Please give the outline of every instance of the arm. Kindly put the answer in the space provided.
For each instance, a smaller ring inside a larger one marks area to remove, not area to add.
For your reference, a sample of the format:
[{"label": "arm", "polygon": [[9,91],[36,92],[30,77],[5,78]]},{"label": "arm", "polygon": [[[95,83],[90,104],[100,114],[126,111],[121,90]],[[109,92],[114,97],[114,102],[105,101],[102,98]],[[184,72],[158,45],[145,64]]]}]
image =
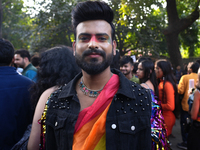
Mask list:
[{"label": "arm", "polygon": [[166,82],[164,86],[164,90],[166,90],[164,92],[166,96],[166,102],[168,103],[163,104],[162,102],[161,105],[163,110],[172,111],[175,109],[175,95],[174,97],[175,92],[173,86],[170,82]]},{"label": "arm", "polygon": [[41,126],[38,122],[38,121],[41,117],[47,100],[51,93],[55,91],[58,88],[54,87],[52,87],[43,92],[39,99],[39,100],[36,107],[34,117],[33,119],[31,132],[28,143],[27,149],[30,150],[34,150],[39,149],[40,140]]},{"label": "arm", "polygon": [[200,106],[200,95],[199,91],[195,91],[194,95],[194,99],[191,111],[191,118],[194,120],[198,119],[197,118]]},{"label": "arm", "polygon": [[185,86],[186,86],[184,82],[184,76],[182,76],[179,82],[178,87],[178,93],[180,94],[184,94],[185,90]]}]

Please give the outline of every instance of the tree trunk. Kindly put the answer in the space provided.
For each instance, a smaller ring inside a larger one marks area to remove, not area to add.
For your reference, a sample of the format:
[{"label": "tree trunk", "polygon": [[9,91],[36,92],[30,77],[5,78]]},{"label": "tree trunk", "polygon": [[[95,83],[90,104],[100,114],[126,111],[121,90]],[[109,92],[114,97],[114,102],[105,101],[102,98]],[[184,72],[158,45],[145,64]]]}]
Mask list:
[{"label": "tree trunk", "polygon": [[168,34],[166,35],[165,35],[167,43],[168,52],[170,56],[170,60],[172,64],[173,68],[174,68],[179,65],[183,66],[181,65],[183,65],[181,54],[179,49],[179,45],[178,34]]}]

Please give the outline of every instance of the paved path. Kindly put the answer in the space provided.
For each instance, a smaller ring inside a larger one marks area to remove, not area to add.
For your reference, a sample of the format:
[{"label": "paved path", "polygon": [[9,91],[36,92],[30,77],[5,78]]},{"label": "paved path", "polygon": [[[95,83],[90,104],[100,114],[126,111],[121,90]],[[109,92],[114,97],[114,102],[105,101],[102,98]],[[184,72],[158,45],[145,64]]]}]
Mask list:
[{"label": "paved path", "polygon": [[176,119],[176,122],[173,128],[172,133],[173,136],[171,136],[170,135],[169,140],[172,144],[171,148],[173,149],[171,150],[182,150],[177,147],[177,143],[178,143],[182,142],[181,133],[180,124],[180,120],[178,119]]}]

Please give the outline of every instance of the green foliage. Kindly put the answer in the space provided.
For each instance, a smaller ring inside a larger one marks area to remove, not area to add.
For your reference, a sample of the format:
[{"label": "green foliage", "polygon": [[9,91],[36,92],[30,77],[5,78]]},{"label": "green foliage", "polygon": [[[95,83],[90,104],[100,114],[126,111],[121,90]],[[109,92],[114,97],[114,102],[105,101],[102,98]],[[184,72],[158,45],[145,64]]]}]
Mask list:
[{"label": "green foliage", "polygon": [[22,11],[23,5],[23,1],[21,0],[12,0],[8,1],[4,0],[2,2],[3,13],[2,32],[2,37],[5,39],[7,39],[12,42],[15,48],[15,49],[26,48],[28,47],[28,42],[22,38],[23,34],[26,34],[26,30],[30,29],[30,25],[28,25],[29,20],[30,20],[29,16],[25,14],[26,13]]},{"label": "green foliage", "polygon": [[181,0],[176,0],[177,8],[178,13],[180,18],[183,18],[187,16],[194,10],[195,6],[196,6],[197,0],[183,0],[185,1]]},{"label": "green foliage", "polygon": [[[143,50],[142,51],[143,54],[147,54],[149,51],[155,55],[160,56],[158,55],[163,55],[168,56],[167,43],[164,35],[163,30],[167,28],[168,24],[167,17],[167,13],[163,5],[167,2],[163,0],[140,0],[134,1],[126,0],[118,1],[118,7],[116,13],[118,13],[117,17],[119,17],[117,21],[116,20],[117,27],[126,28],[126,31],[119,28],[116,29],[124,33],[120,35],[124,37],[116,38],[120,44],[120,47],[124,47],[120,50],[122,55],[130,50],[135,49]],[[199,39],[198,37],[199,33],[198,30],[199,22],[198,21],[180,35],[180,44],[186,50],[188,50],[189,56],[194,56],[198,55]],[[197,1],[196,0],[190,1],[192,0],[177,0],[176,5],[179,16],[180,19],[185,18],[195,9]],[[111,0],[112,4],[116,0]]]},{"label": "green foliage", "polygon": [[[179,38],[181,42],[182,46],[184,50],[184,51],[188,51],[184,53],[187,53],[188,54],[187,56],[190,57],[195,56],[199,56],[198,48],[200,47],[198,34],[199,34],[199,26],[200,24],[198,22],[194,22],[191,27],[188,28],[181,32]],[[183,55],[185,56],[187,55]]]},{"label": "green foliage", "polygon": [[[31,7],[33,12],[38,11],[37,15],[27,14],[28,8],[23,8],[23,0],[11,0],[8,2],[4,0],[2,3],[4,7],[3,12],[3,37],[11,41],[17,49],[20,48],[28,48],[33,51],[41,51],[47,48],[63,44],[69,46],[71,46],[74,39],[73,30],[71,24],[71,12],[76,3],[84,0],[54,0],[48,1],[44,0],[41,2],[35,1],[35,4],[41,8],[35,6]],[[130,51],[134,54],[140,54],[147,55],[150,53],[158,57],[162,55],[168,56],[167,45],[163,31],[167,26],[167,14],[163,4],[167,1],[161,0],[137,0],[133,1],[129,0],[108,0],[109,5],[112,7],[115,16],[114,23],[116,30],[116,36],[117,46],[122,56]],[[184,51],[189,51],[186,53],[192,56],[199,56],[199,27],[199,22],[197,22],[189,28],[183,31],[180,35],[180,46],[182,46]],[[195,8],[196,0],[177,0],[177,10],[180,18],[184,18],[189,15],[194,8]]]},{"label": "green foliage", "polygon": [[34,23],[36,26],[32,31],[31,49],[34,51],[41,51],[48,48],[58,45],[66,45],[71,47],[74,39],[73,30],[71,24],[71,12],[73,8],[78,1],[76,0],[52,0],[52,2],[47,3],[44,1],[38,4],[41,6],[39,13],[35,16],[36,19]]},{"label": "green foliage", "polygon": [[[200,50],[199,52],[200,42],[199,44],[200,37],[198,37],[200,32],[199,33],[200,23],[199,21],[195,21],[191,26],[180,33],[179,38],[181,43],[181,47],[183,48],[181,52],[182,52],[182,56],[185,58],[196,56],[196,57],[200,56]],[[183,18],[184,18],[188,16],[194,9],[196,5],[197,1],[195,0],[187,0],[181,1],[183,0],[178,0],[177,3],[177,7],[178,13],[181,15],[178,17]]]},{"label": "green foliage", "polygon": [[53,46],[58,45],[64,44],[70,46],[71,46],[71,41],[70,36],[72,33],[70,15],[72,7],[72,3],[68,2],[64,2],[63,0],[53,0],[52,3],[49,3],[45,5],[44,1],[40,4],[42,8],[36,16],[35,15],[36,19],[34,23],[36,26],[32,31],[31,49],[35,51],[39,51],[41,49],[53,47]]},{"label": "green foliage", "polygon": [[[116,30],[116,37],[120,54],[123,55],[128,52],[132,50],[132,54],[140,54],[137,52],[142,50],[142,54],[147,56],[149,52],[154,55],[158,56],[162,53],[166,53],[167,49],[166,48],[166,41],[164,36],[162,32],[163,28],[166,26],[165,19],[165,13],[163,13],[163,11],[162,4],[159,2],[154,0],[148,1],[150,0],[136,1],[129,1],[121,0],[123,1],[115,0],[111,0],[111,5],[115,13],[115,21],[114,19]],[[156,6],[160,6],[160,9],[157,9]]]}]

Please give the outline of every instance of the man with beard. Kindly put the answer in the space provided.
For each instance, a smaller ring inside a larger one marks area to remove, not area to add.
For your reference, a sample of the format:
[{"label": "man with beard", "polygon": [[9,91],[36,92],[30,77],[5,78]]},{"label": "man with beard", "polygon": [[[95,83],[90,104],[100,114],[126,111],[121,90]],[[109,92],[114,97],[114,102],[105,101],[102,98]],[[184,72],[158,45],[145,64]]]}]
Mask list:
[{"label": "man with beard", "polygon": [[29,78],[35,82],[36,82],[37,78],[36,80],[37,73],[37,69],[31,64],[30,59],[30,55],[28,51],[26,50],[20,49],[22,50],[18,50],[16,51],[14,56],[15,60],[14,62],[17,66],[18,67],[23,68],[22,75],[23,75]]},{"label": "man with beard", "polygon": [[135,76],[133,73],[134,66],[132,58],[129,56],[123,56],[120,60],[120,70],[126,77],[127,78],[130,80],[139,84],[139,79],[136,77]]},{"label": "man with beard", "polygon": [[149,91],[143,88],[139,85],[130,81],[119,71],[114,69],[111,71],[110,66],[113,57],[116,51],[116,41],[114,40],[115,34],[114,26],[112,22],[113,18],[113,11],[105,2],[95,1],[87,1],[76,4],[78,5],[72,10],[72,22],[75,32],[75,40],[73,43],[73,48],[76,60],[77,63],[82,70],[82,72],[66,85],[61,87],[50,96],[48,100],[41,119],[43,137],[41,143],[42,148],[50,150],[62,150],[66,149],[71,150],[91,150],[95,149],[106,150],[104,149],[113,150],[122,149],[126,150],[151,149],[151,128],[150,124],[151,108],[151,99]]}]

